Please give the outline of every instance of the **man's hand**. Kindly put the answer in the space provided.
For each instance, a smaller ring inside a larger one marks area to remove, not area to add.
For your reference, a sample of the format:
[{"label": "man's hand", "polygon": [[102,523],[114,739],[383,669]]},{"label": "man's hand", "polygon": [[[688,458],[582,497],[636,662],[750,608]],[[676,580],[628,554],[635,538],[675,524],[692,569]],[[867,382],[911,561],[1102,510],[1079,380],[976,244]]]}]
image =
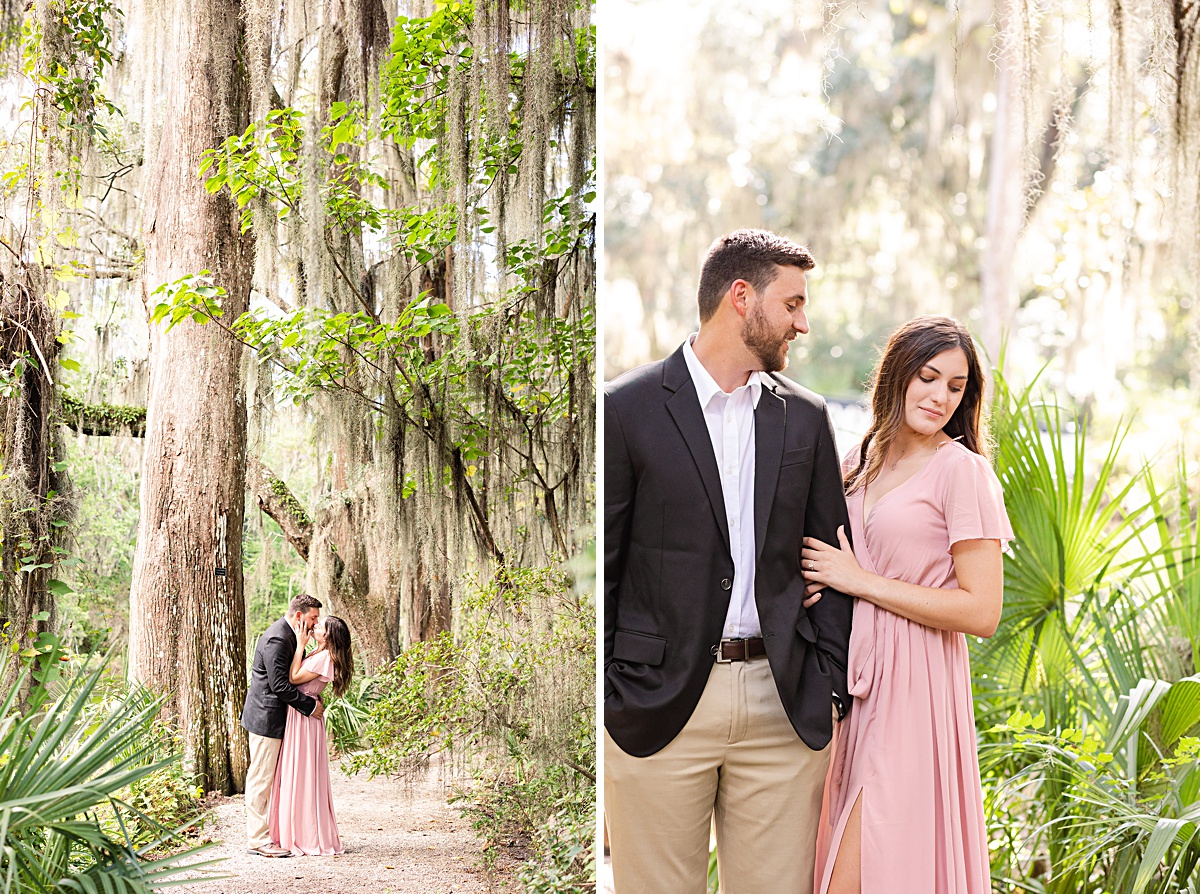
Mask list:
[{"label": "man's hand", "polygon": [[318,695],[316,698],[316,706],[311,716],[315,718],[322,718],[324,714],[324,706],[321,699]]}]

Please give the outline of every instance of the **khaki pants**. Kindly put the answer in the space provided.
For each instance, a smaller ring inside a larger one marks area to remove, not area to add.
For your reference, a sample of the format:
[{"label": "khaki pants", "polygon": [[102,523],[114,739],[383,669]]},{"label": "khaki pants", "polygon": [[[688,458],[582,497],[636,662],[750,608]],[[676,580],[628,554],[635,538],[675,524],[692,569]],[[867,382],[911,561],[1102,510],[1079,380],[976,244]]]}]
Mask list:
[{"label": "khaki pants", "polygon": [[271,844],[268,816],[270,794],[282,740],[249,733],[250,763],[246,778],[245,799],[248,847],[252,849]]},{"label": "khaki pants", "polygon": [[766,657],[741,662],[714,665],[696,710],[678,736],[662,750],[643,759],[626,754],[604,733],[604,795],[616,894],[705,894],[711,824],[715,818],[721,894],[812,894],[816,836],[830,749],[812,752],[794,732],[778,696]]}]

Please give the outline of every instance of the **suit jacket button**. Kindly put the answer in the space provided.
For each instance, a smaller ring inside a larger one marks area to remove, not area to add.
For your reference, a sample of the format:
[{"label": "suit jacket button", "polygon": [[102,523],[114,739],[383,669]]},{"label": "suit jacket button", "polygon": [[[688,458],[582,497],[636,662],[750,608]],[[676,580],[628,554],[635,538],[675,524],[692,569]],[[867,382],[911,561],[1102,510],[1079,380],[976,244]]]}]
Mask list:
[{"label": "suit jacket button", "polygon": [[730,579],[726,578],[721,580],[721,588],[726,591],[730,590],[732,585]]}]

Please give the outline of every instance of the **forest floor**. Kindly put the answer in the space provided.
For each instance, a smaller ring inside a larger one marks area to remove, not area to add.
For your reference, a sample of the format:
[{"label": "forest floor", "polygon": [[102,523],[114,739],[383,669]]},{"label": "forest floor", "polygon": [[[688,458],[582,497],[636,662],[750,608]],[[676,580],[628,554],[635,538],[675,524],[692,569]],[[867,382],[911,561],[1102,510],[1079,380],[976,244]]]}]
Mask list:
[{"label": "forest floor", "polygon": [[243,796],[217,797],[212,803],[212,818],[203,830],[203,838],[222,843],[203,854],[203,858],[228,858],[210,871],[233,877],[188,883],[185,890],[199,894],[358,894],[488,894],[512,889],[513,881],[502,869],[491,871],[482,868],[482,846],[466,820],[447,801],[450,790],[434,769],[422,780],[407,784],[381,777],[368,779],[365,773],[347,777],[339,768],[331,768],[332,794],[345,854],[333,857],[265,858],[247,853]]}]

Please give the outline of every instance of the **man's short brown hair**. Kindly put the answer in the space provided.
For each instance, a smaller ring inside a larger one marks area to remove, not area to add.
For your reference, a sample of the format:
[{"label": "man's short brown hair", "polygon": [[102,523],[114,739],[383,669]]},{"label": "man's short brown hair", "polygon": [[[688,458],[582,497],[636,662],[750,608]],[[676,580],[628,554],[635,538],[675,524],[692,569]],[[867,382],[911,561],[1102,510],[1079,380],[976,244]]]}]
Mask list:
[{"label": "man's short brown hair", "polygon": [[313,609],[322,609],[322,603],[313,596],[306,594],[299,594],[290,601],[288,612],[290,614],[299,613],[303,614]]},{"label": "man's short brown hair", "polygon": [[702,268],[698,290],[699,317],[702,323],[711,318],[719,306],[722,298],[736,279],[746,280],[758,293],[762,291],[777,277],[779,266],[793,266],[805,271],[815,268],[815,261],[808,249],[786,238],[765,230],[757,229],[741,229],[720,237],[710,246]]}]

